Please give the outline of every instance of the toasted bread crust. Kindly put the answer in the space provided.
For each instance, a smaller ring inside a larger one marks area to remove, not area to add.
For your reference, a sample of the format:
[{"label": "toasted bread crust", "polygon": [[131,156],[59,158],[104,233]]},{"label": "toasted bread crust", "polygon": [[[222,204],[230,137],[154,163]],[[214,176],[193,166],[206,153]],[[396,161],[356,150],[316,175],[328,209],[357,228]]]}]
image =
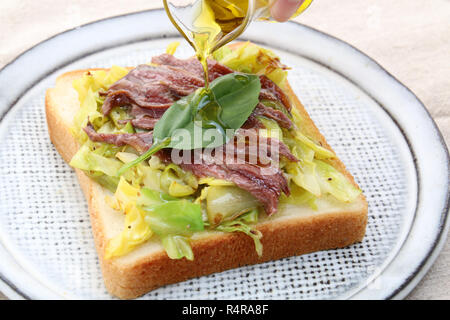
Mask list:
[{"label": "toasted bread crust", "polygon": [[[275,220],[259,224],[256,228],[262,232],[263,256],[257,257],[252,239],[240,233],[218,233],[192,242],[192,247],[195,257],[194,261],[170,259],[164,251],[152,252],[145,256],[126,263],[121,263],[116,259],[104,259],[104,251],[107,243],[106,230],[109,226],[105,224],[100,207],[106,192],[97,184],[90,179],[80,170],[76,170],[80,185],[88,202],[93,233],[106,287],[111,294],[124,299],[135,298],[160,286],[245,265],[253,264],[316,251],[343,247],[361,241],[364,236],[367,222],[367,202],[362,194],[359,199],[361,205],[358,210],[319,214],[303,217]],[[64,74],[57,79],[55,88],[49,89],[46,95],[46,111],[50,140],[67,163],[80,147],[70,132],[71,120],[79,105],[75,92],[71,85],[73,80],[83,75],[88,70],[79,70]],[[327,148],[331,149],[288,84],[288,94],[293,104],[300,112],[305,120],[307,134]],[[347,172],[342,162],[337,158],[332,164],[356,184],[351,174]]]}]

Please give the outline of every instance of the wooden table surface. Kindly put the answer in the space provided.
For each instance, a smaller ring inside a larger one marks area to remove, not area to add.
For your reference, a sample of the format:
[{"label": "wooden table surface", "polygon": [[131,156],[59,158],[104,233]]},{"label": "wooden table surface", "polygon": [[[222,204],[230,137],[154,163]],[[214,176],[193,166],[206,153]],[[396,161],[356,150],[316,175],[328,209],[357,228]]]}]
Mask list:
[{"label": "wooden table surface", "polygon": [[[295,20],[337,37],[353,45],[373,58],[417,95],[425,105],[437,123],[448,145],[450,145],[450,0],[423,1],[417,0],[367,0],[363,1],[343,0],[316,0],[307,11]],[[82,24],[108,17],[162,6],[162,1],[142,0],[114,0],[113,2],[105,0],[39,0],[1,0],[0,5],[0,68],[24,51],[39,42],[55,34]],[[450,299],[450,242],[448,238],[444,249],[426,276],[407,298],[409,299]],[[0,292],[0,299],[5,298]]]}]

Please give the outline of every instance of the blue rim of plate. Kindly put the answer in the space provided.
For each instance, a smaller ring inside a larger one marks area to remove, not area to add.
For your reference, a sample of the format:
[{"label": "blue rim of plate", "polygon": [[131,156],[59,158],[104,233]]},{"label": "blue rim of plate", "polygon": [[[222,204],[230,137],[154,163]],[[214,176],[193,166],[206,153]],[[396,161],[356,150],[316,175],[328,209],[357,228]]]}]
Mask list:
[{"label": "blue rim of plate", "polygon": [[[449,186],[450,176],[450,157],[446,144],[436,124],[427,109],[417,96],[394,76],[384,69],[380,64],[358,49],[344,41],[311,27],[291,21],[287,24],[306,30],[314,35],[344,46],[369,61],[380,71],[408,92],[420,105],[433,127],[437,139],[444,153],[447,166],[447,187],[446,200],[441,212],[439,224],[435,237],[426,254],[417,266],[403,282],[395,289],[385,296],[385,299],[394,299],[403,298],[408,295],[426,273],[437,257],[445,242],[450,226],[449,212],[450,206],[450,190]],[[101,51],[123,45],[167,37],[168,36],[159,34],[154,36],[145,35],[132,40],[120,39],[115,39],[107,45],[85,50],[67,59],[62,60],[52,68],[47,70],[38,77],[32,80],[9,100],[0,95],[0,103],[5,103],[1,99],[6,100],[6,107],[4,111],[0,111],[0,123],[25,92],[58,69],[76,60]],[[163,9],[150,9],[116,16],[95,21],[64,31],[38,43],[24,52],[0,69],[0,91],[2,87],[2,76],[9,70],[19,65],[37,49],[62,37],[72,35],[81,30],[86,30],[91,27],[110,22],[123,18],[147,14],[155,12],[163,12]],[[378,100],[361,87],[364,92],[379,104],[396,124],[406,141],[413,156],[416,172],[418,169],[416,161],[417,159],[409,139],[404,130],[390,113]],[[0,281],[20,298],[31,299],[31,297],[25,293],[9,279],[0,272]],[[352,79],[324,63],[307,56],[309,60],[332,70],[355,85],[359,87]],[[178,36],[175,30],[169,35]],[[419,186],[421,176],[417,175]],[[395,256],[389,263],[395,261]]]}]

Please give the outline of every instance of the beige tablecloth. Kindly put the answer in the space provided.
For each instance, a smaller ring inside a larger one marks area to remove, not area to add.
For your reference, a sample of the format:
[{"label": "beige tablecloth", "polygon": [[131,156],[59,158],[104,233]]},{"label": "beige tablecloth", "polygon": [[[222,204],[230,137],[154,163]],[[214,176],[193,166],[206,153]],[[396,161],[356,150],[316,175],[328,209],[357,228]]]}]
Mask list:
[{"label": "beige tablecloth", "polygon": [[[448,145],[450,145],[450,0],[423,1],[419,0],[366,0],[362,1],[346,0],[316,0],[308,10],[296,20],[347,41],[373,58],[414,92],[423,101],[440,128]],[[76,0],[0,0],[0,68],[22,52],[37,43],[55,34],[85,23],[107,17],[161,6],[162,1],[140,0]],[[448,238],[444,249],[429,272],[408,298],[413,299],[450,299],[450,242]]]}]

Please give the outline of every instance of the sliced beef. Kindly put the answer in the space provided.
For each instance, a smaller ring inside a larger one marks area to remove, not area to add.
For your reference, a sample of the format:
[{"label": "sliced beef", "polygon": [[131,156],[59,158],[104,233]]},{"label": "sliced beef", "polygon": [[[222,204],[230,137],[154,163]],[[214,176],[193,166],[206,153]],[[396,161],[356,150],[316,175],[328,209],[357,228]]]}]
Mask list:
[{"label": "sliced beef", "polygon": [[293,124],[289,117],[281,111],[273,108],[264,106],[262,103],[259,103],[254,110],[252,114],[255,116],[263,116],[271,119],[276,121],[280,126],[280,127],[290,129],[293,125]]},{"label": "sliced beef", "polygon": [[132,105],[130,111],[129,109],[129,113],[132,117],[136,118],[147,117],[158,119],[164,114],[165,110],[157,109],[159,108],[147,109],[136,105]]},{"label": "sliced beef", "polygon": [[146,116],[138,118],[123,120],[119,120],[120,125],[121,124],[126,124],[130,121],[134,128],[137,128],[147,130],[153,130],[156,124],[159,120],[159,119]]},{"label": "sliced beef", "polygon": [[158,108],[150,109],[142,108],[134,104],[129,111],[129,115],[133,118],[117,121],[121,124],[126,124],[130,121],[134,128],[137,128],[147,130],[152,130],[163,114],[165,110],[157,109]]},{"label": "sliced beef", "polygon": [[[244,139],[248,154],[251,155],[250,153],[256,144],[258,151],[259,156],[264,153],[273,160],[278,161],[280,156],[284,157],[288,160],[293,162],[297,162],[298,160],[290,151],[288,147],[282,142],[277,139],[273,138],[260,136],[256,130],[252,129],[239,129],[236,133],[233,143],[235,147],[239,147],[240,144],[237,142],[241,141],[241,146]],[[231,144],[232,142],[229,142],[223,146],[218,148],[225,148]]]},{"label": "sliced beef", "polygon": [[204,86],[204,80],[201,78],[180,68],[176,68],[169,66],[160,66],[140,65],[132,70],[123,78],[119,80],[110,87],[103,105],[102,110],[103,114],[108,114],[115,106],[125,106],[133,104],[143,108],[155,109],[159,112],[164,111],[176,101],[182,97],[188,95],[200,87]]},{"label": "sliced beef", "polygon": [[[163,54],[152,58],[152,63],[160,65],[165,65],[174,67],[182,69],[190,73],[197,75],[203,79],[204,77],[203,68],[198,59],[194,57],[187,59],[179,59],[169,54]],[[221,64],[214,60],[209,59],[207,60],[209,75],[208,80],[212,81],[219,77],[233,72],[233,70]]]}]

